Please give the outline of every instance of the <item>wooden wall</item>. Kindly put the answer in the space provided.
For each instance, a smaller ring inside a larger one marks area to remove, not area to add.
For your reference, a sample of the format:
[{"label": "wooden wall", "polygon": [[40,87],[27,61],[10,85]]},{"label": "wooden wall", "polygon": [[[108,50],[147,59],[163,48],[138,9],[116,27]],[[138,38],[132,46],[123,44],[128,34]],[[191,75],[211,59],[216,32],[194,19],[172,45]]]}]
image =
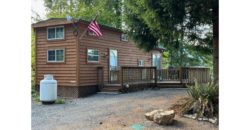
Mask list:
[{"label": "wooden wall", "polygon": [[[64,25],[65,33],[65,38],[64,40],[60,40],[48,41],[47,38],[47,28],[45,27],[37,28],[35,29],[36,35],[36,84],[38,85],[41,79],[42,81],[44,74],[53,74],[55,79],[58,81],[58,85],[63,86],[77,86],[77,60],[76,45],[77,45],[76,41],[76,37],[73,35],[72,30],[72,26],[68,24],[69,25]],[[49,48],[64,48],[65,50],[65,62],[63,63],[47,63],[47,49],[51,49]]]},{"label": "wooden wall", "polygon": [[[103,55],[109,53],[109,49],[116,49],[118,52],[118,66],[137,66],[138,64],[138,59],[143,60],[144,60],[145,64],[145,66],[151,66],[151,53],[148,53],[144,52],[136,47],[136,45],[132,42],[125,42],[120,40],[120,38],[121,32],[116,32],[106,29],[101,28],[101,30],[103,34],[103,36],[98,38],[93,36],[90,36],[86,35],[80,38],[79,39],[79,52],[80,56],[79,59],[80,67],[79,80],[80,86],[96,85],[97,83],[97,67],[99,66],[103,66],[104,72],[104,82],[108,82],[109,73],[108,75],[109,67],[109,55],[105,56]],[[87,60],[87,51],[88,47],[90,49],[97,49],[99,50],[100,60],[99,58],[99,63],[88,63]],[[82,24],[78,25],[80,26],[81,30],[85,30],[87,26],[87,25]]]}]

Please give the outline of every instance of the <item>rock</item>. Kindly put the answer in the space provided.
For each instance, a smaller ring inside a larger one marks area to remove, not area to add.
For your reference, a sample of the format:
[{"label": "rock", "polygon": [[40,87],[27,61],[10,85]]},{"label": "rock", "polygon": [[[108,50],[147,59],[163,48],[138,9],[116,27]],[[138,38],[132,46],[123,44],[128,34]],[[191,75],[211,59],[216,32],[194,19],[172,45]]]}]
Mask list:
[{"label": "rock", "polygon": [[157,113],[163,112],[163,110],[161,109],[159,110],[154,110],[150,112],[146,113],[145,114],[146,119],[151,120],[149,121],[153,121],[154,115]]},{"label": "rock", "polygon": [[168,125],[172,124],[174,120],[175,114],[174,110],[168,110],[170,111],[165,111],[159,112],[154,114],[153,121],[157,123],[157,124],[164,125]]}]

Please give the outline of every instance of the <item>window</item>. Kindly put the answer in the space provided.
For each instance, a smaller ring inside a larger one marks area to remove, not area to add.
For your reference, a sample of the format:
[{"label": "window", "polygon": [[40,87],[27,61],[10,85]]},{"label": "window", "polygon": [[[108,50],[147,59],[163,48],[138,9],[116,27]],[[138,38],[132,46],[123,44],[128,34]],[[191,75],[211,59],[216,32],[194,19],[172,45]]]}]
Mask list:
[{"label": "window", "polygon": [[99,62],[99,51],[95,49],[88,49],[87,52],[88,57],[86,58],[88,58],[87,61],[90,62]]},{"label": "window", "polygon": [[121,41],[128,41],[128,35],[126,34],[121,34]]},{"label": "window", "polygon": [[144,60],[138,60],[138,66],[144,66]]},{"label": "window", "polygon": [[48,53],[47,57],[47,61],[50,62],[64,62],[64,49],[51,49],[47,51],[47,55]]},{"label": "window", "polygon": [[47,29],[47,39],[49,40],[64,39],[64,27],[51,27]]}]

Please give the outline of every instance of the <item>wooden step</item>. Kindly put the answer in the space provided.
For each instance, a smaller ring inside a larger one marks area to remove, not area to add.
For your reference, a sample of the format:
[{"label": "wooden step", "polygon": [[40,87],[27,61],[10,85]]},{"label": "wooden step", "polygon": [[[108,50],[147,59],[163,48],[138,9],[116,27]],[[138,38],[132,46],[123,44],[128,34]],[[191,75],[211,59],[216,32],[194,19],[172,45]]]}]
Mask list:
[{"label": "wooden step", "polygon": [[101,91],[104,92],[119,92],[120,89],[122,89],[121,84],[104,84],[104,86]]}]

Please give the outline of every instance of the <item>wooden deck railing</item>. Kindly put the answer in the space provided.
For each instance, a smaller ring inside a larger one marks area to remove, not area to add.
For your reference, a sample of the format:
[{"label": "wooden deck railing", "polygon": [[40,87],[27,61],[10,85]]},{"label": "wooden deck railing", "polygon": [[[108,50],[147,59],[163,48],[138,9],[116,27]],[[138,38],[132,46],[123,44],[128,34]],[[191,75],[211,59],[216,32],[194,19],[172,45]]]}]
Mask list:
[{"label": "wooden deck railing", "polygon": [[189,84],[190,83],[194,83],[195,79],[200,83],[205,83],[209,82],[210,79],[209,74],[209,68],[204,68],[198,67],[200,68],[190,67],[180,67],[182,68],[177,68],[165,69],[157,70],[157,79],[160,81],[180,81],[180,83],[185,83]]},{"label": "wooden deck railing", "polygon": [[121,67],[121,83],[122,87],[127,86],[125,85],[136,84],[154,84],[155,88],[157,85],[157,76],[156,67]]},{"label": "wooden deck railing", "polygon": [[[122,87],[133,84],[153,84],[153,86],[157,86],[157,82],[162,82],[166,81],[167,84],[169,80],[170,81],[173,81],[177,83],[178,82],[182,84],[193,84],[195,80],[195,79],[200,83],[206,83],[210,81],[210,79],[209,68],[193,67],[186,67],[176,68],[166,69],[156,70],[156,67],[121,67],[120,70],[113,70],[109,72],[109,79],[108,84],[121,84]],[[104,83],[104,76],[103,67],[98,67],[97,70],[98,84],[99,88],[102,88]]]}]

